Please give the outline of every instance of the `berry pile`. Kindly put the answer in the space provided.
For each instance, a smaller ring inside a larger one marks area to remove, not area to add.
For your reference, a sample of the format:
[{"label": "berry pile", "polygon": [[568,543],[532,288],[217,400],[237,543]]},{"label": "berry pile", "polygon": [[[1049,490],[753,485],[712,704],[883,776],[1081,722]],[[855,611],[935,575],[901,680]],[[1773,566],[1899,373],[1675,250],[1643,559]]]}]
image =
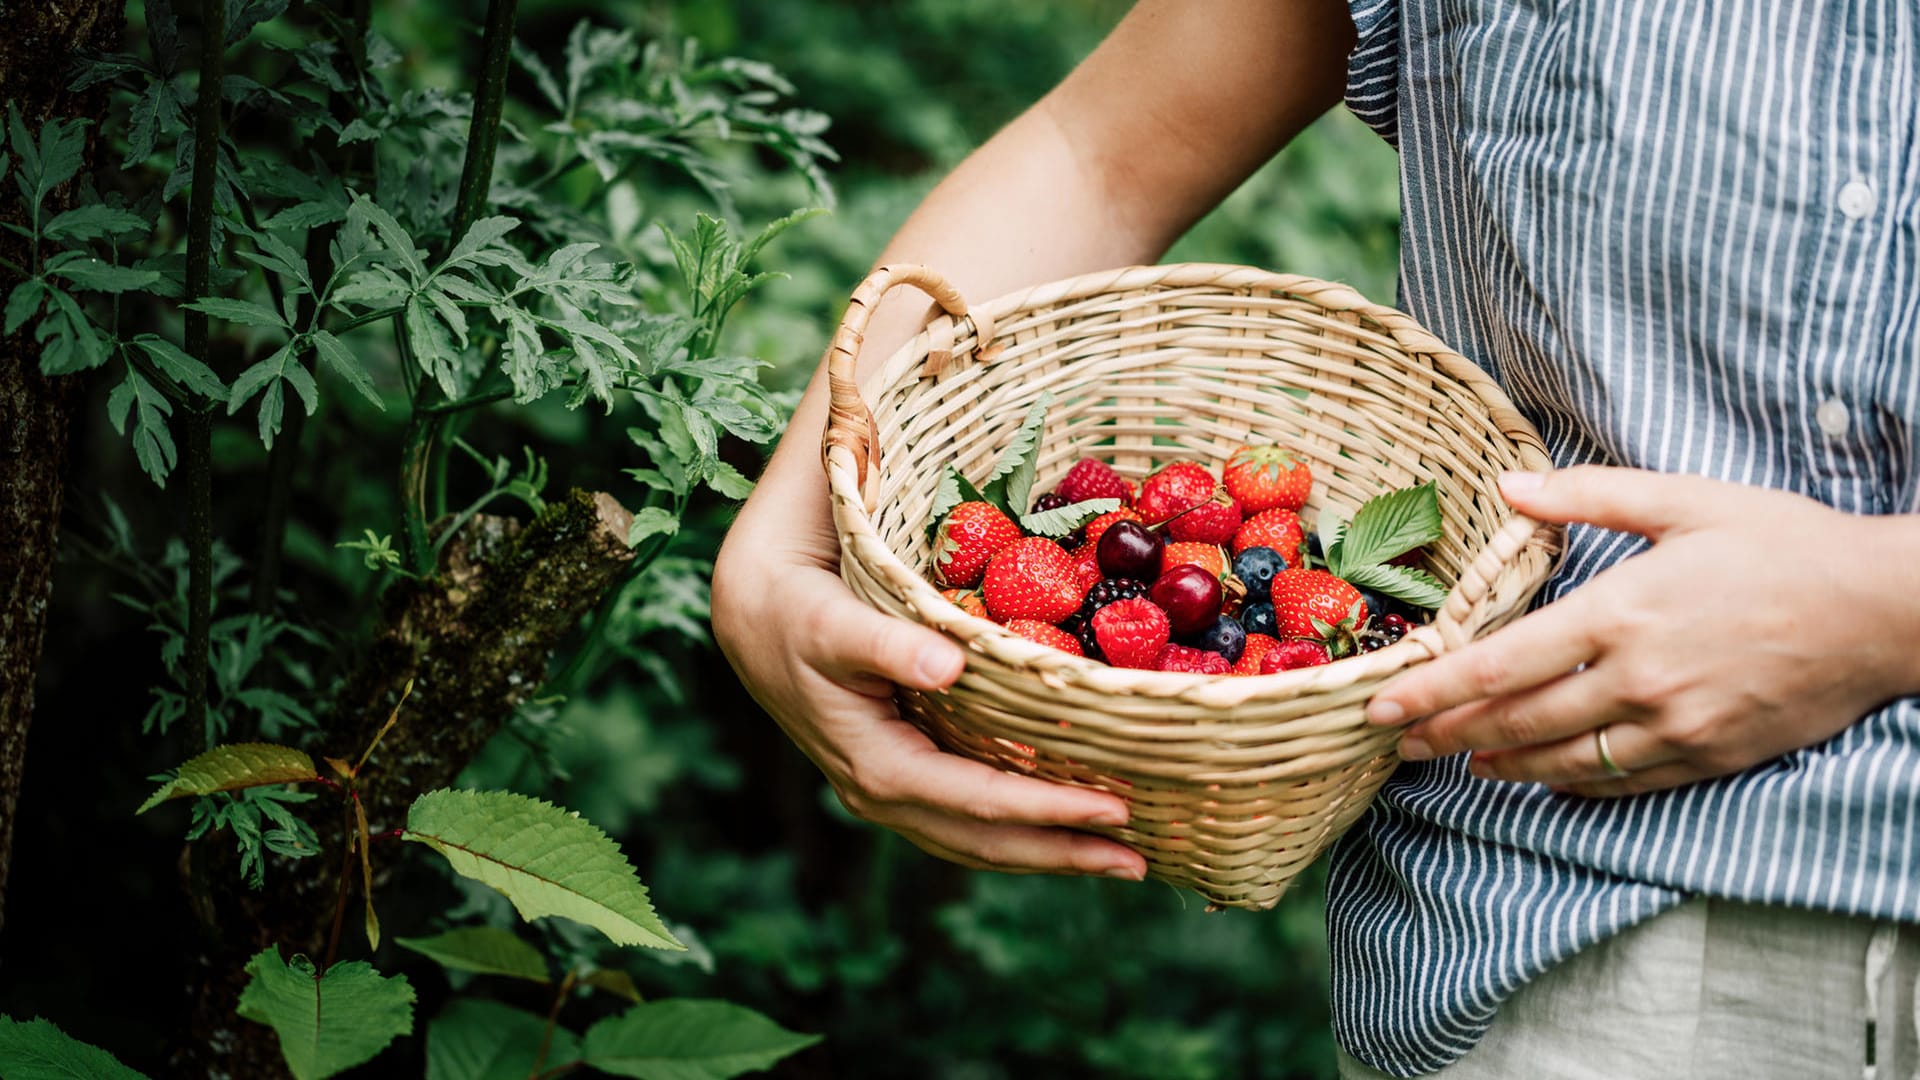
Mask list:
[{"label": "berry pile", "polygon": [[1219,479],[1202,464],[1184,461],[1167,465],[1136,485],[1096,458],[1077,461],[1051,492],[1031,492],[1045,400],[1034,408],[984,484],[976,487],[951,467],[943,477],[928,532],[934,548],[932,575],[949,600],[1030,640],[1118,667],[1224,675],[1257,675],[1323,664],[1395,643],[1445,599],[1445,587],[1419,566],[1423,547],[1442,535],[1437,495],[1432,484],[1387,493],[1368,502],[1347,522],[1323,513],[1311,543],[1298,515],[1312,492],[1309,464],[1278,446],[1241,446],[1225,461]]}]

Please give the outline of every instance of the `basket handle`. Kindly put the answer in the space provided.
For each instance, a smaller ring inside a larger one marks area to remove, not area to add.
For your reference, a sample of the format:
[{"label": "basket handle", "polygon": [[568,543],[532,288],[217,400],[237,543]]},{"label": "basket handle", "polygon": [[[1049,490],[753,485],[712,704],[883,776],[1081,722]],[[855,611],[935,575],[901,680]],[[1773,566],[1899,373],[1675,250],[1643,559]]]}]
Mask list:
[{"label": "basket handle", "polygon": [[[877,506],[879,466],[878,432],[870,410],[860,395],[857,380],[857,360],[873,310],[888,291],[896,285],[913,285],[928,295],[956,320],[970,317],[970,309],[956,287],[937,272],[918,264],[889,264],[876,267],[855,290],[831,343],[828,356],[829,416],[822,443],[823,467],[827,465],[836,446],[848,452],[867,512],[872,513]],[[983,348],[994,334],[991,319],[974,313],[972,319],[978,343]]]},{"label": "basket handle", "polygon": [[1439,648],[1426,642],[1435,655],[1456,650],[1471,642],[1482,626],[1496,614],[1495,601],[1528,573],[1520,558],[1525,549],[1537,543],[1552,545],[1558,528],[1518,513],[1507,520],[1464,572],[1443,608],[1438,612],[1431,627],[1439,639]]}]

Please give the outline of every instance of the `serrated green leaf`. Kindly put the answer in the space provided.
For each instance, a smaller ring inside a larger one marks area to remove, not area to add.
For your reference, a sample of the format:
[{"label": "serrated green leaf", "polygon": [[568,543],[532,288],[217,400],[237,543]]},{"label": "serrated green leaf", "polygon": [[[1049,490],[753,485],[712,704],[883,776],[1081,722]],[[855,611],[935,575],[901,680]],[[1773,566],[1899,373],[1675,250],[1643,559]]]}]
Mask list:
[{"label": "serrated green leaf", "polygon": [[200,311],[228,322],[246,325],[287,329],[287,324],[280,314],[263,305],[243,300],[215,297],[203,297],[190,303],[182,304],[183,308]]},{"label": "serrated green leaf", "polygon": [[980,488],[984,500],[996,505],[1012,517],[1025,511],[1036,470],[1039,444],[1046,417],[1046,411],[1053,399],[1051,392],[1043,392],[1030,408],[1021,425]]},{"label": "serrated green leaf", "polygon": [[4,334],[10,336],[39,311],[46,291],[41,279],[29,278],[19,282],[9,294],[4,315]]},{"label": "serrated green leaf", "polygon": [[403,838],[430,846],[447,858],[454,871],[495,888],[509,899],[524,920],[556,914],[595,927],[616,943],[683,950],[654,912],[646,889],[617,845],[594,825],[549,803],[512,793],[441,790],[424,794],[411,805]]},{"label": "serrated green leaf", "polygon": [[603,968],[590,973],[580,979],[581,984],[615,995],[635,1004],[640,1004],[644,1000],[631,975],[621,970]]},{"label": "serrated green leaf", "polygon": [[355,390],[381,410],[385,411],[385,404],[364,365],[336,336],[326,330],[315,330],[309,335],[320,359],[351,385]]},{"label": "serrated green leaf", "polygon": [[12,1080],[147,1080],[145,1075],[127,1067],[107,1051],[72,1038],[46,1019],[36,1019],[22,1022],[0,1015],[0,1076]]},{"label": "serrated green leaf", "polygon": [[362,210],[372,230],[386,249],[395,255],[413,285],[418,287],[425,273],[425,267],[410,235],[384,208],[365,196],[357,196],[353,205]]},{"label": "serrated green leaf", "polygon": [[733,466],[724,461],[718,461],[706,481],[710,488],[725,498],[737,500],[747,498],[754,490],[754,481],[748,478]]},{"label": "serrated green leaf", "polygon": [[520,224],[519,220],[505,216],[491,216],[475,220],[441,265],[441,270],[460,265],[477,262],[484,265],[486,260],[476,258],[487,248],[497,243]]},{"label": "serrated green leaf", "polygon": [[635,513],[628,535],[629,546],[637,545],[640,541],[657,534],[672,534],[678,531],[679,521],[671,512],[659,507],[646,507]]},{"label": "serrated green leaf", "polygon": [[[546,1021],[538,1016],[485,999],[456,999],[427,1026],[427,1080],[523,1080],[532,1075],[546,1030]],[[579,1060],[578,1039],[570,1030],[555,1026],[541,1071],[568,1065]]]},{"label": "serrated green leaf", "polygon": [[321,1080],[373,1058],[397,1037],[411,1033],[414,992],[404,976],[383,977],[366,962],[342,962],[320,974],[306,957],[296,955],[290,963],[282,960],[277,946],[257,954],[246,967],[250,979],[238,1002],[237,1015],[272,1027],[278,1036],[283,1056],[296,1080]]},{"label": "serrated green leaf", "polygon": [[129,211],[100,204],[92,204],[74,208],[57,215],[42,226],[42,237],[52,240],[65,239],[79,241],[93,240],[108,236],[143,234],[151,230],[151,223]]},{"label": "serrated green leaf", "polygon": [[157,486],[164,489],[166,480],[177,460],[177,452],[165,419],[172,411],[172,406],[157,389],[129,365],[124,380],[109,394],[108,415],[116,430],[125,435],[128,415],[131,410],[134,418],[133,442],[137,461]]},{"label": "serrated green leaf", "polygon": [[156,271],[117,266],[89,255],[78,258],[49,264],[48,273],[65,279],[75,288],[99,292],[118,293],[146,288],[159,280],[160,276]]},{"label": "serrated green leaf", "polygon": [[202,795],[268,785],[314,780],[318,775],[310,756],[296,749],[267,743],[245,743],[218,746],[182,764],[173,778],[160,788],[135,811],[139,814],[168,799],[189,795]]},{"label": "serrated green leaf", "polygon": [[534,946],[505,929],[484,926],[456,929],[430,938],[396,938],[396,944],[434,960],[451,969],[518,978],[544,984],[550,981],[545,959]]},{"label": "serrated green leaf", "polygon": [[1018,521],[1027,533],[1058,539],[1066,536],[1101,514],[1119,509],[1122,500],[1115,498],[1096,498],[1075,503],[1048,511],[1020,515]]},{"label": "serrated green leaf", "polygon": [[821,1041],[819,1036],[793,1033],[753,1010],[723,1001],[672,999],[639,1006],[594,1024],[581,1043],[581,1058],[590,1067],[619,1076],[651,1080],[725,1080],[749,1072],[766,1069],[786,1057]]},{"label": "serrated green leaf", "polygon": [[463,393],[460,376],[460,356],[448,327],[432,314],[419,295],[415,295],[407,300],[403,318],[408,340],[417,362],[425,374],[434,379],[448,399],[458,399]]},{"label": "serrated green leaf", "polygon": [[104,365],[110,354],[110,341],[91,321],[69,293],[46,284],[46,293],[53,309],[34,328],[35,339],[42,343],[40,365],[42,373],[48,375],[70,374]]},{"label": "serrated green leaf", "polygon": [[1387,595],[1427,609],[1436,609],[1444,603],[1448,593],[1445,584],[1423,569],[1382,564],[1353,568],[1344,578],[1351,584]]},{"label": "serrated green leaf", "polygon": [[132,344],[142,349],[159,368],[191,390],[216,402],[226,402],[227,389],[211,369],[170,342],[153,334],[142,334],[133,339]]},{"label": "serrated green leaf", "polygon": [[1436,485],[1430,481],[1419,486],[1401,489],[1374,497],[1361,507],[1347,524],[1336,556],[1332,550],[1328,551],[1330,565],[1337,575],[1347,577],[1347,571],[1381,563],[1420,546],[1441,539],[1443,529]]},{"label": "serrated green leaf", "polygon": [[941,522],[952,509],[963,502],[976,501],[987,501],[984,495],[952,466],[948,465],[943,473],[936,491],[933,507],[926,528],[926,534],[930,543],[935,537]]}]

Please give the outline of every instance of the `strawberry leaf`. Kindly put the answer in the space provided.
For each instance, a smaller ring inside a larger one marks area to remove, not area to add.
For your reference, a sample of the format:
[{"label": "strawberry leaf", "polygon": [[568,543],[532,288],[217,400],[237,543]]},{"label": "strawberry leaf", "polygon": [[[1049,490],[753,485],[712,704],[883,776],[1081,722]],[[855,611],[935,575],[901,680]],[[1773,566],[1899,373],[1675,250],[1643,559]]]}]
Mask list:
[{"label": "strawberry leaf", "polygon": [[1352,568],[1344,576],[1349,583],[1428,609],[1436,609],[1445,601],[1448,591],[1443,583],[1423,569],[1382,564]]},{"label": "strawberry leaf", "polygon": [[1375,497],[1362,506],[1348,525],[1338,547],[1338,553],[1328,550],[1329,561],[1337,575],[1352,580],[1348,572],[1382,563],[1401,554],[1437,540],[1442,536],[1442,521],[1435,484],[1431,481],[1420,486],[1398,490]]},{"label": "strawberry leaf", "polygon": [[1051,392],[1043,392],[1031,407],[1009,445],[1002,453],[981,489],[984,499],[1003,510],[1010,517],[1018,517],[1028,505],[1028,499],[1035,476],[1040,438],[1045,421],[1045,414],[1053,399]]},{"label": "strawberry leaf", "polygon": [[1101,514],[1119,509],[1121,502],[1116,498],[1095,498],[1046,511],[1021,515],[1018,520],[1021,527],[1028,533],[1055,539],[1063,538]]},{"label": "strawberry leaf", "polygon": [[950,464],[943,473],[936,491],[926,530],[930,543],[935,539],[940,524],[951,510],[965,501],[985,501],[980,492]]}]

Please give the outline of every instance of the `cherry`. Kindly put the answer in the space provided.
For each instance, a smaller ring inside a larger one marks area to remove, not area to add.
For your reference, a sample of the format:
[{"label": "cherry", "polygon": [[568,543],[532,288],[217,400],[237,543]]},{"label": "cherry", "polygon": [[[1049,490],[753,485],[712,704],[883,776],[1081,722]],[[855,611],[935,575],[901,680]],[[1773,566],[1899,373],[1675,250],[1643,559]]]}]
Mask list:
[{"label": "cherry", "polygon": [[1149,592],[1149,600],[1167,612],[1172,631],[1177,634],[1191,634],[1209,627],[1218,619],[1223,601],[1223,592],[1218,578],[1203,568],[1190,564],[1175,567],[1155,580]]},{"label": "cherry", "polygon": [[1142,581],[1154,581],[1158,573],[1165,542],[1161,535],[1135,522],[1122,520],[1114,523],[1102,533],[1096,551],[1096,559],[1105,576],[1130,578]]}]

